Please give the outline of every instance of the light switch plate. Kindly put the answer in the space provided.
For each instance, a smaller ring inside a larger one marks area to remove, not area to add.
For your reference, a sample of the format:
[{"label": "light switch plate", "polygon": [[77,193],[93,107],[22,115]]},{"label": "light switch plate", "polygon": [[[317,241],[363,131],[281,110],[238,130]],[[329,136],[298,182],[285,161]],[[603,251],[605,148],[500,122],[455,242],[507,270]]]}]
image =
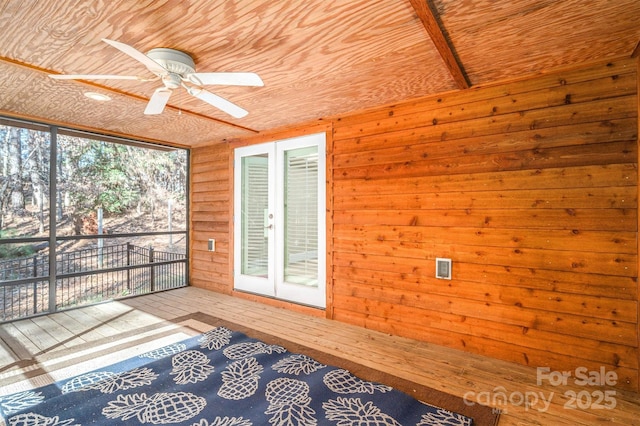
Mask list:
[{"label": "light switch plate", "polygon": [[208,242],[208,251],[215,252],[215,239],[209,239]]}]

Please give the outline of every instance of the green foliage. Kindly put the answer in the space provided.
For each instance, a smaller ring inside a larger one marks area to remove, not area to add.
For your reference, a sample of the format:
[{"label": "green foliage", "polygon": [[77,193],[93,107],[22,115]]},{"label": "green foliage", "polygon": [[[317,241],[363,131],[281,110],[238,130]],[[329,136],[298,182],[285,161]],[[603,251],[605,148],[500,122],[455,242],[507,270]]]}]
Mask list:
[{"label": "green foliage", "polygon": [[136,192],[131,188],[128,173],[126,159],[122,157],[123,151],[121,146],[97,141],[76,141],[76,144],[65,151],[69,158],[68,168],[71,181],[66,185],[74,202],[76,210],[94,210],[99,207],[110,213],[119,213],[127,210],[136,197]]},{"label": "green foliage", "polygon": [[[167,151],[57,134],[57,158],[50,158],[51,146],[50,134],[25,128],[0,125],[0,157],[4,159],[0,164],[0,229],[7,227],[21,228],[21,236],[44,232],[47,214],[55,214],[59,222],[71,213],[83,215],[101,208],[108,215],[123,216],[135,211],[136,215],[151,212],[152,218],[159,217],[167,205],[167,200],[173,200],[175,209],[185,211],[187,174],[187,151],[181,150]],[[48,200],[51,171],[55,172],[57,193],[54,200]],[[33,232],[29,227],[43,230]],[[56,206],[50,213],[47,208]]]},{"label": "green foliage", "polygon": [[126,171],[121,168],[121,164],[113,162],[99,172],[101,179],[98,186],[99,194],[97,198],[95,207],[102,207],[106,212],[113,213],[120,213],[128,210],[133,203],[137,200],[139,193],[136,189],[131,186],[131,181]]},{"label": "green foliage", "polygon": [[184,151],[165,152],[97,141],[72,138],[61,139],[66,177],[65,188],[69,191],[75,211],[92,211],[100,207],[107,213],[116,214],[127,212],[139,204],[154,206],[165,202],[169,198],[185,200],[186,170],[186,156]]},{"label": "green foliage", "polygon": [[[33,247],[29,245],[13,244],[0,244],[0,259],[11,259],[23,257],[27,257],[32,255],[36,252]],[[16,238],[15,231],[9,230],[0,231],[0,240],[5,239]]]}]

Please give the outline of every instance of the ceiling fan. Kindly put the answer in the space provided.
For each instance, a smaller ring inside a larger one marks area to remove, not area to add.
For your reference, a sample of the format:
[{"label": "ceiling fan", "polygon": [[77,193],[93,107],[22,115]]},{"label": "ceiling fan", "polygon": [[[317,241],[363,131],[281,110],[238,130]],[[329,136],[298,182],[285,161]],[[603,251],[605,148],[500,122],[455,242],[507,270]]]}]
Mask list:
[{"label": "ceiling fan", "polygon": [[178,50],[167,48],[155,48],[144,54],[133,47],[121,42],[102,38],[102,41],[116,48],[146,66],[149,71],[156,75],[152,80],[134,76],[106,75],[82,75],[50,74],[49,77],[56,79],[81,79],[85,80],[102,79],[111,79],[149,81],[159,79],[163,82],[163,86],[155,90],[146,107],[144,114],[149,115],[160,114],[164,109],[173,90],[182,87],[191,95],[227,113],[236,118],[241,118],[247,115],[247,111],[227,100],[206,90],[201,86],[210,85],[263,86],[263,82],[257,74],[246,72],[214,72],[196,73],[194,60],[187,54]]}]

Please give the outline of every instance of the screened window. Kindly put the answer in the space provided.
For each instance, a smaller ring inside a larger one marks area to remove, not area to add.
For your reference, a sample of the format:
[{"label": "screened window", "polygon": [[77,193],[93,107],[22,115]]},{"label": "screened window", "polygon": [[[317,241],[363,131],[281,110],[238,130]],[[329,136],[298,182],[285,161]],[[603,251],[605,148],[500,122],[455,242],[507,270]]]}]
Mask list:
[{"label": "screened window", "polygon": [[186,285],[188,151],[38,124],[0,118],[0,152],[2,156],[0,167],[0,322],[116,298],[162,290]]}]

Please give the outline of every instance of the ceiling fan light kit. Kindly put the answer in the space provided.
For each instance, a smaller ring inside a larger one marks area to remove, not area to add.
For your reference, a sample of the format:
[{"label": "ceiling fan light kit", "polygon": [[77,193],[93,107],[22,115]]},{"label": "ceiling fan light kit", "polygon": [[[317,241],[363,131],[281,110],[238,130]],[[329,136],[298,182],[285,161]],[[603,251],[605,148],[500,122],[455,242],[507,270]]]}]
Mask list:
[{"label": "ceiling fan light kit", "polygon": [[[168,101],[173,90],[183,87],[189,95],[193,96],[211,105],[236,118],[241,118],[247,115],[247,111],[227,100],[206,90],[201,86],[210,85],[263,86],[263,82],[257,74],[246,72],[231,73],[227,72],[215,73],[217,72],[196,73],[194,60],[186,53],[178,50],[167,48],[153,48],[146,55],[129,45],[113,40],[103,39],[103,41],[140,62],[151,72],[161,79],[163,86],[155,90],[144,111],[144,115],[154,115],[162,113]],[[86,80],[105,79],[119,79],[147,81],[151,80],[133,76],[105,75],[84,75],[80,74],[68,75],[48,75],[55,79],[82,79]],[[191,87],[188,83],[196,85]]]}]

